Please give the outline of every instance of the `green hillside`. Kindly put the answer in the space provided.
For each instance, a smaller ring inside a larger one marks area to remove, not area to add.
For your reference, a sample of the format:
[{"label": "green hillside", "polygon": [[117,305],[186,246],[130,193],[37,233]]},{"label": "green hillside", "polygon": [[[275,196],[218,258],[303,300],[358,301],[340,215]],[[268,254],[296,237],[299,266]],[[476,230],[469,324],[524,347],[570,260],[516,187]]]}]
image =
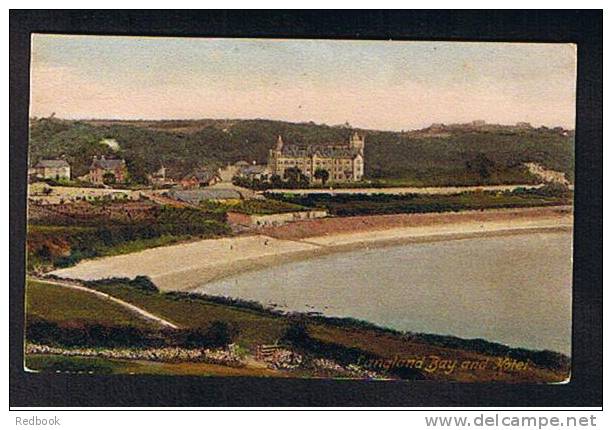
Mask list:
[{"label": "green hillside", "polygon": [[[73,177],[86,173],[93,155],[110,155],[114,153],[126,159],[133,181],[144,181],[147,173],[158,169],[162,163],[167,167],[169,176],[179,177],[196,167],[204,165],[215,166],[240,160],[266,162],[268,151],[275,143],[278,135],[282,135],[286,143],[320,143],[344,141],[353,130],[347,126],[330,126],[311,123],[294,123],[266,120],[211,120],[125,121],[105,120],[73,121],[49,118],[31,120],[30,159],[32,165],[41,158],[65,155],[73,169]],[[528,161],[538,162],[547,168],[562,171],[573,181],[574,157],[574,134],[561,129],[508,127],[491,125],[476,128],[466,125],[406,132],[390,132],[371,130],[362,130],[366,135],[366,178],[402,181],[417,185],[454,185],[482,183],[510,183],[535,181],[521,164]],[[115,139],[120,147],[117,151],[100,141],[104,139]]]}]

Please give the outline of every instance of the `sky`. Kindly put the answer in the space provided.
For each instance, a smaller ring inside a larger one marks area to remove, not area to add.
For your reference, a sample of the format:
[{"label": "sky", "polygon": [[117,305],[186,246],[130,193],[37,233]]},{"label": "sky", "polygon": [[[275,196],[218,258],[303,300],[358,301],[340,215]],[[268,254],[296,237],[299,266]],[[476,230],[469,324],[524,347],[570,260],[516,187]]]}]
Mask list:
[{"label": "sky", "polygon": [[355,127],[386,130],[406,130],[422,128],[434,123],[453,123],[477,120],[505,124],[527,121],[535,125],[575,127],[576,46],[571,44],[368,41],[239,39],[50,35],[34,34],[32,38],[30,115],[38,117],[54,116],[69,119],[173,119],[224,118],[241,119],[263,118],[300,122],[312,121],[332,125],[348,123]]}]

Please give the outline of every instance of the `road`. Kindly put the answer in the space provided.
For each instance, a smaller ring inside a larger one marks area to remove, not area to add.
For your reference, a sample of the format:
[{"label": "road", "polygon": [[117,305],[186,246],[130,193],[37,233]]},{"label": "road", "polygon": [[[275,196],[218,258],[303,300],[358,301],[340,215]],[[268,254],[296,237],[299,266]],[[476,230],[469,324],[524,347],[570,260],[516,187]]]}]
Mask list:
[{"label": "road", "polygon": [[389,194],[393,195],[410,194],[419,194],[440,195],[455,194],[464,192],[485,191],[511,191],[520,188],[539,188],[545,184],[516,184],[514,185],[467,186],[447,187],[396,187],[374,188],[338,188],[294,189],[271,189],[266,191],[270,193],[298,194],[302,195],[309,194]]}]

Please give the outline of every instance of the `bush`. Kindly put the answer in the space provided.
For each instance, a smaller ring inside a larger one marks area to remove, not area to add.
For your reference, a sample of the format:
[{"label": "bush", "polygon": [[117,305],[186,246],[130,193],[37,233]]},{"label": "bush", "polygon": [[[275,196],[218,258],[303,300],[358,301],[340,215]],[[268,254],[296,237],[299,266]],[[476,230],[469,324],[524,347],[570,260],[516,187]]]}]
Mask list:
[{"label": "bush", "polygon": [[138,275],[134,279],[129,281],[127,285],[140,289],[144,291],[153,292],[159,292],[158,288],[151,280],[148,276],[142,276]]},{"label": "bush", "polygon": [[223,321],[215,321],[207,328],[170,329],[158,330],[145,330],[132,326],[118,326],[75,322],[59,324],[35,317],[29,317],[26,326],[26,341],[45,345],[70,347],[144,348],[169,347],[194,348],[214,348],[226,346],[238,335],[238,331]]},{"label": "bush", "polygon": [[288,342],[297,346],[303,345],[311,341],[310,335],[308,333],[306,325],[303,322],[299,321],[290,324],[285,333],[283,337],[283,340]]},{"label": "bush", "polygon": [[212,346],[223,346],[231,343],[232,339],[237,335],[237,331],[231,328],[226,322],[220,321],[214,321],[208,329],[206,335],[207,333],[207,338],[211,345]]},{"label": "bush", "polygon": [[568,186],[564,184],[558,183],[548,183],[538,189],[537,188],[537,193],[541,195],[553,197],[569,197],[572,193]]},{"label": "bush", "polygon": [[59,324],[42,319],[29,317],[26,326],[26,339],[31,342],[48,345],[67,346],[116,347],[129,346],[158,346],[162,343],[158,338],[155,342],[152,333],[146,333],[137,327],[129,326],[111,326],[99,324],[84,324],[77,322]]},{"label": "bush", "polygon": [[183,329],[167,331],[165,333],[168,345],[186,348],[211,348],[222,347],[230,344],[237,335],[237,331],[231,327],[226,323],[222,321],[213,321],[210,326],[204,329],[200,328]]},{"label": "bush", "polygon": [[223,296],[208,295],[200,293],[183,292],[175,291],[165,292],[165,296],[177,300],[193,301],[195,302],[200,301],[209,303],[213,303],[245,309],[268,314],[280,314],[281,312],[267,308],[259,302]]},{"label": "bush", "polygon": [[125,277],[113,277],[89,281],[83,281],[84,284],[89,287],[94,289],[98,287],[122,285],[148,292],[158,293],[159,291],[158,287],[154,284],[148,276],[143,276],[139,275],[132,279]]}]

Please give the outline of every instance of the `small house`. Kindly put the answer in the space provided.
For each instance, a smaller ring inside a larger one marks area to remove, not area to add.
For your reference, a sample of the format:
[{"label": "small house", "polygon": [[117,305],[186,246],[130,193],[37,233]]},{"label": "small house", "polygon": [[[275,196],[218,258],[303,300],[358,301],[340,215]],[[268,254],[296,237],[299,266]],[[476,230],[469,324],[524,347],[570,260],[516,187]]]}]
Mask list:
[{"label": "small house", "polygon": [[33,168],[32,171],[33,176],[37,179],[50,179],[61,180],[59,179],[69,180],[71,176],[71,168],[68,162],[63,159],[40,159]]},{"label": "small house", "polygon": [[149,182],[154,185],[161,186],[168,185],[172,185],[176,183],[176,181],[167,175],[167,168],[162,165],[157,171],[156,171],[148,175]]},{"label": "small house", "polygon": [[214,171],[204,169],[200,169],[194,171],[183,177],[180,181],[181,187],[187,189],[204,187],[208,186],[213,185],[221,181],[218,173]]},{"label": "small house", "polygon": [[269,175],[269,170],[266,165],[262,165],[252,164],[254,165],[249,165],[240,169],[239,172],[239,176],[247,178],[251,180],[257,179],[261,180],[262,179],[266,179]]},{"label": "small house", "polygon": [[125,161],[126,160],[114,158],[107,158],[103,155],[99,157],[94,156],[89,171],[89,181],[95,184],[105,184],[118,182],[119,183],[127,181],[127,173],[128,173]]}]

